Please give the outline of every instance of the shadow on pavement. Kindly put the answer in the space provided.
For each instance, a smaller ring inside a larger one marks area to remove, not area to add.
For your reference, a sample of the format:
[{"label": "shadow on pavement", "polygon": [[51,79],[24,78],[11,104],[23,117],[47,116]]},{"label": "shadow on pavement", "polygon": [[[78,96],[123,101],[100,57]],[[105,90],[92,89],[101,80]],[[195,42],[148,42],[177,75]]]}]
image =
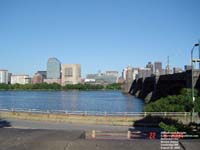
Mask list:
[{"label": "shadow on pavement", "polygon": [[146,116],[146,117],[136,121],[133,124],[133,128],[131,128],[130,127],[129,132],[130,130],[133,136],[131,137],[135,138],[150,139],[160,139],[161,133],[164,130],[159,127],[159,123],[162,122],[173,125],[173,124],[177,124],[178,122],[177,120],[173,120],[169,118],[165,118],[157,116]]},{"label": "shadow on pavement", "polygon": [[10,122],[6,121],[7,120],[0,119],[0,128],[9,127],[11,126]]},{"label": "shadow on pavement", "polygon": [[178,120],[171,119],[171,118],[156,116],[149,116],[151,115],[145,117],[145,118],[135,121],[133,124],[134,127],[159,127],[159,123],[162,122],[169,125],[175,125],[179,123]]}]

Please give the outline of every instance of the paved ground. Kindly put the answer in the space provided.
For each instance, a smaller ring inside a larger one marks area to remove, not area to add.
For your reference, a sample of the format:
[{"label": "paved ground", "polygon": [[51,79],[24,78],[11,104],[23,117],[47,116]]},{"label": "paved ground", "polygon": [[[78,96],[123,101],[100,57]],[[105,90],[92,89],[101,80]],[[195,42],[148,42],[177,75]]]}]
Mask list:
[{"label": "paved ground", "polygon": [[[91,129],[89,128],[95,129],[93,128],[104,130],[112,130],[121,131],[126,130],[130,127],[122,127],[118,126],[114,127],[113,126],[89,125],[81,125],[61,123],[39,122],[32,121],[14,120],[7,120],[2,122],[5,124],[9,123],[12,127],[10,128],[0,128],[0,150],[160,150],[160,140],[139,139],[129,140],[91,140],[85,139],[85,131]],[[181,142],[184,147],[179,150],[182,150],[185,148],[187,150],[199,150],[200,144],[200,140],[184,140]],[[11,128],[13,127],[12,126],[20,128]]]},{"label": "paved ground", "polygon": [[[77,131],[55,130],[47,130],[41,129],[43,130],[33,129],[35,130],[27,129],[19,129],[5,128],[1,128],[0,131],[0,149],[3,150],[159,150],[160,148],[160,140],[130,140],[132,141],[124,140],[88,140],[84,139],[84,131]],[[190,141],[182,141],[183,144],[187,150],[199,150],[200,145],[200,141],[198,140],[194,140]],[[183,150],[183,148],[180,149]]]},{"label": "paved ground", "polygon": [[152,150],[159,149],[159,141],[157,140],[153,141],[145,140],[138,140],[132,141],[118,140],[88,140],[84,139],[84,131],[76,131],[48,130],[40,130],[36,129],[32,130],[28,129],[21,129],[4,128],[0,129],[0,149],[3,150],[58,150],[127,150],[125,149],[130,150],[134,149],[137,150],[148,149],[150,150],[150,146]]},{"label": "paved ground", "polygon": [[118,131],[129,131],[127,130],[131,127],[125,126],[118,126],[102,125],[98,125],[80,124],[74,124],[62,122],[54,122],[42,121],[44,122],[38,121],[23,120],[15,119],[6,119],[6,120],[12,127],[13,128],[33,129],[46,129],[63,130],[81,130],[86,131],[97,130],[101,130]]}]

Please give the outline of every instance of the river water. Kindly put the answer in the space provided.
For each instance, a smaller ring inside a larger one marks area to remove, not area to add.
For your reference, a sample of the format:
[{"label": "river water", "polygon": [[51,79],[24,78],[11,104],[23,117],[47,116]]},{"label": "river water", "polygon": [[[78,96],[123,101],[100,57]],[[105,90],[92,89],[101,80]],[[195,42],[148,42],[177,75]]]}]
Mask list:
[{"label": "river water", "polygon": [[113,112],[139,112],[143,111],[144,101],[130,95],[125,95],[120,92],[122,91],[0,91],[0,108],[9,109],[15,108],[26,109],[38,109],[43,111],[52,110],[84,111],[92,111]]}]

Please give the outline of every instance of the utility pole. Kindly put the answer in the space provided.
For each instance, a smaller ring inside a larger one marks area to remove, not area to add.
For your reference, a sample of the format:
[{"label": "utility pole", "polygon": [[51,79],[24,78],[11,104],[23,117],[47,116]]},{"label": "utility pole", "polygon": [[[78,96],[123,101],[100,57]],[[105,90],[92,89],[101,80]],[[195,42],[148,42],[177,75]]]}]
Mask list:
[{"label": "utility pole", "polygon": [[200,63],[200,59],[193,59],[193,52],[195,48],[195,47],[199,46],[199,42],[198,44],[194,44],[194,45],[191,51],[191,64],[192,68],[191,73],[191,80],[192,86],[191,84],[192,94],[193,107],[192,112],[192,120],[191,120],[193,123],[194,119],[194,111],[195,113],[194,106],[195,102],[194,89],[194,81],[193,76],[194,72],[193,74],[194,68],[194,66],[196,62],[199,63]]}]

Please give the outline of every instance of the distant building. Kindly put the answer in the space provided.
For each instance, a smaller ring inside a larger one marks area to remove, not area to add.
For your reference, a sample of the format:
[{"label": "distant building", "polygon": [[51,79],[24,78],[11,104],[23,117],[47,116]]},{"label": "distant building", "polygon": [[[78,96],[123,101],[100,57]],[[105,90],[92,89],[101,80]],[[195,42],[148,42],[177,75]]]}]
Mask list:
[{"label": "distant building", "polygon": [[146,68],[149,68],[151,70],[151,74],[153,74],[153,64],[151,62],[147,62],[149,63],[146,65]]},{"label": "distant building", "polygon": [[38,74],[42,76],[44,80],[45,79],[47,78],[47,71],[38,71],[34,74]]},{"label": "distant building", "polygon": [[63,86],[67,84],[76,84],[81,83],[81,65],[79,64],[62,64],[62,79],[61,77],[62,84]]},{"label": "distant building", "polygon": [[109,76],[115,78],[116,78],[116,84],[118,81],[119,75],[118,71],[106,71],[105,74],[105,76]]},{"label": "distant building", "polygon": [[116,71],[107,71],[104,73],[98,72],[98,74],[89,74],[86,76],[85,83],[100,84],[105,85],[114,83],[118,83],[118,72]]},{"label": "distant building", "polygon": [[22,84],[29,84],[31,81],[31,77],[30,79],[29,75],[12,75],[11,78],[11,84],[17,84],[15,83]]},{"label": "distant building", "polygon": [[84,83],[95,83],[96,80],[94,79],[87,79],[87,77],[84,81]]},{"label": "distant building", "polygon": [[11,79],[12,73],[8,73],[8,84],[11,84]]},{"label": "distant building", "polygon": [[87,74],[86,77],[86,79],[95,79],[99,76],[102,76],[98,74]]},{"label": "distant building", "polygon": [[192,66],[190,65],[185,65],[184,67],[185,71],[193,69],[192,68]]},{"label": "distant building", "polygon": [[127,67],[126,78],[127,83],[128,82],[132,82],[133,80],[133,68],[130,66]]},{"label": "distant building", "polygon": [[183,72],[182,68],[178,67],[174,67],[173,69],[173,73],[179,73]]},{"label": "distant building", "polygon": [[162,63],[160,62],[154,62],[154,74],[157,75],[161,75],[162,73]]},{"label": "distant building", "polygon": [[113,76],[118,77],[118,71],[107,71],[104,73],[108,76]]},{"label": "distant building", "polygon": [[121,77],[118,78],[118,83],[122,83],[121,84],[125,82],[125,80]]},{"label": "distant building", "polygon": [[[140,77],[138,76],[139,72],[139,69],[137,68],[133,68],[130,66],[126,67],[128,68],[123,69],[122,76],[123,79],[126,80],[130,80],[128,81],[133,80],[134,80]],[[126,78],[129,77],[129,79]]]},{"label": "distant building", "polygon": [[61,77],[61,65],[60,61],[56,58],[49,58],[47,64],[47,79],[60,79]]},{"label": "distant building", "polygon": [[133,80],[140,78],[139,77],[139,68],[132,68],[133,74]]},{"label": "distant building", "polygon": [[162,71],[160,75],[166,75],[166,71],[167,73],[166,69],[162,69]]},{"label": "distant building", "polygon": [[171,66],[169,65],[166,66],[165,74],[173,74],[173,71]]},{"label": "distant building", "polygon": [[139,68],[138,73],[138,78],[143,78],[150,77],[152,75],[151,68]]},{"label": "distant building", "polygon": [[125,68],[126,69],[123,69],[122,73],[122,77],[125,81],[126,80],[127,68]]},{"label": "distant building", "polygon": [[44,78],[43,77],[41,74],[36,74],[33,76],[32,83],[34,84],[39,83],[43,83]]},{"label": "distant building", "polygon": [[0,83],[8,84],[8,70],[0,70]]},{"label": "distant building", "polygon": [[61,79],[44,79],[43,82],[46,83],[50,84],[54,83],[61,84]]}]

